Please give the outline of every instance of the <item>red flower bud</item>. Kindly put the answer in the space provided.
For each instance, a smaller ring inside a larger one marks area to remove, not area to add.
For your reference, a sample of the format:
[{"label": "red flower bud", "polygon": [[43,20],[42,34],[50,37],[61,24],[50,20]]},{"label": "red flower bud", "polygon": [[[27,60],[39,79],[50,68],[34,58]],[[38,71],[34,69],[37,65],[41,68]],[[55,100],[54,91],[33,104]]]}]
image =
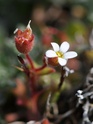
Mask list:
[{"label": "red flower bud", "polygon": [[58,66],[59,65],[58,61],[58,57],[49,58],[45,57],[46,61],[46,65],[47,64],[51,66]]},{"label": "red flower bud", "polygon": [[32,50],[34,42],[34,35],[32,33],[32,29],[30,27],[30,22],[32,21],[29,21],[29,22],[26,29],[23,31],[22,31],[18,29],[16,29],[14,33],[16,34],[15,39],[15,43],[17,50],[21,53],[26,54]]}]

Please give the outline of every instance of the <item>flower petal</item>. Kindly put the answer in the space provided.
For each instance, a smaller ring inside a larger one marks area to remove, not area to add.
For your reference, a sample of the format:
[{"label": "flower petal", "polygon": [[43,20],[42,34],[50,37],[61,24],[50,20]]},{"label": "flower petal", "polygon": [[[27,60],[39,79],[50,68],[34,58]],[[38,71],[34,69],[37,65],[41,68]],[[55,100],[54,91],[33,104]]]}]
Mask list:
[{"label": "flower petal", "polygon": [[57,43],[53,42],[51,44],[53,48],[53,49],[55,52],[59,51],[59,45]]},{"label": "flower petal", "polygon": [[46,57],[50,58],[57,57],[57,54],[52,50],[48,50],[48,52],[47,50],[45,54],[46,56]]},{"label": "flower petal", "polygon": [[61,45],[60,47],[60,51],[64,53],[67,52],[70,46],[68,42],[64,41]]},{"label": "flower petal", "polygon": [[62,58],[58,58],[58,61],[61,66],[67,65],[66,64],[67,62],[68,61]]},{"label": "flower petal", "polygon": [[69,51],[71,52],[67,52],[64,54],[64,58],[67,59],[73,58],[77,56],[77,53],[73,51]]}]

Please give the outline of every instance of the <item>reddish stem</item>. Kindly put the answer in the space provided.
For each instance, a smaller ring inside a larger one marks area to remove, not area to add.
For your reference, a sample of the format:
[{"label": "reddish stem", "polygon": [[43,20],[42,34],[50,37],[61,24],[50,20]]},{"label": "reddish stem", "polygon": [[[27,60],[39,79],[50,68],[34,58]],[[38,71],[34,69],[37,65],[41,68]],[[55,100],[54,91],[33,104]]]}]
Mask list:
[{"label": "reddish stem", "polygon": [[32,74],[30,74],[31,72],[29,71],[28,79],[29,81],[29,85],[31,89],[31,90],[33,94],[36,90],[36,75],[34,75],[35,71],[34,63],[33,62],[30,56],[28,55],[30,54],[27,54],[25,55],[31,67],[32,72]]},{"label": "reddish stem", "polygon": [[47,66],[45,62],[44,65],[36,69],[35,70],[35,71],[39,71],[43,69]]},{"label": "reddish stem", "polygon": [[26,57],[29,62],[32,69],[34,70],[35,69],[34,66],[33,62],[30,56],[28,55],[30,54],[26,54]]},{"label": "reddish stem", "polygon": [[65,72],[65,68],[64,70],[62,66],[61,71],[61,73],[60,82],[58,86],[58,90],[62,88],[61,87],[65,78],[64,76]]},{"label": "reddish stem", "polygon": [[32,76],[34,77],[29,78],[29,80],[31,91],[32,93],[30,94],[34,94],[36,91],[36,77]]}]

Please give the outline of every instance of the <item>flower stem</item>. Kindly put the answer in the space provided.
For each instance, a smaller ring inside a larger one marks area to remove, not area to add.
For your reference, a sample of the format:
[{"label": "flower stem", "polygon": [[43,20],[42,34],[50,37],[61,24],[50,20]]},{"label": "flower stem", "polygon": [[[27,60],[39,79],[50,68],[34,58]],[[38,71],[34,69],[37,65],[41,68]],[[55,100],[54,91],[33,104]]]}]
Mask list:
[{"label": "flower stem", "polygon": [[34,69],[34,65],[32,60],[30,56],[28,55],[30,54],[26,54],[26,57],[28,61],[29,62],[32,69]]},{"label": "flower stem", "polygon": [[45,62],[44,65],[43,65],[40,67],[36,69],[35,70],[35,71],[39,71],[43,69],[47,66]]},{"label": "flower stem", "polygon": [[30,70],[28,76],[29,88],[31,89],[32,95],[36,90],[36,80],[37,78],[35,74],[34,76],[35,70],[35,69],[33,61],[29,55],[30,54],[27,54],[25,55],[31,67],[32,72],[32,74]]},{"label": "flower stem", "polygon": [[61,71],[61,73],[60,82],[58,86],[58,90],[60,90],[62,85],[65,78],[64,74],[65,76],[65,68],[64,70],[62,66]]}]

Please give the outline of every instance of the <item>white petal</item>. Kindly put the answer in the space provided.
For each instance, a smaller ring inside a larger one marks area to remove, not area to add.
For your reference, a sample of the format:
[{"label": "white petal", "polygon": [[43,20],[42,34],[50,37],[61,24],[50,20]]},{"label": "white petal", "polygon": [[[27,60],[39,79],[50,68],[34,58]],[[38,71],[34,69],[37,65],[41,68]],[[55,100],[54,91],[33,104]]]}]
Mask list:
[{"label": "white petal", "polygon": [[28,23],[27,28],[30,29],[31,27],[30,28],[31,19]]},{"label": "white petal", "polygon": [[53,42],[51,44],[53,48],[53,49],[55,52],[59,51],[59,45],[57,43]]},{"label": "white petal", "polygon": [[45,56],[49,58],[56,57],[57,57],[57,54],[52,50],[47,50],[49,51],[46,51],[45,55],[47,55]]},{"label": "white petal", "polygon": [[35,121],[32,120],[32,121],[27,122],[27,124],[35,124]]},{"label": "white petal", "polygon": [[14,32],[15,35],[19,29],[17,27]]},{"label": "white petal", "polygon": [[58,61],[61,66],[67,65],[66,64],[67,62],[68,61],[62,58],[58,58]]},{"label": "white petal", "polygon": [[60,51],[64,53],[67,52],[70,46],[68,42],[66,42],[66,41],[62,43],[60,47]]},{"label": "white petal", "polygon": [[68,52],[64,54],[64,58],[67,59],[73,58],[77,56],[77,53],[73,51],[69,51],[71,52]]}]

